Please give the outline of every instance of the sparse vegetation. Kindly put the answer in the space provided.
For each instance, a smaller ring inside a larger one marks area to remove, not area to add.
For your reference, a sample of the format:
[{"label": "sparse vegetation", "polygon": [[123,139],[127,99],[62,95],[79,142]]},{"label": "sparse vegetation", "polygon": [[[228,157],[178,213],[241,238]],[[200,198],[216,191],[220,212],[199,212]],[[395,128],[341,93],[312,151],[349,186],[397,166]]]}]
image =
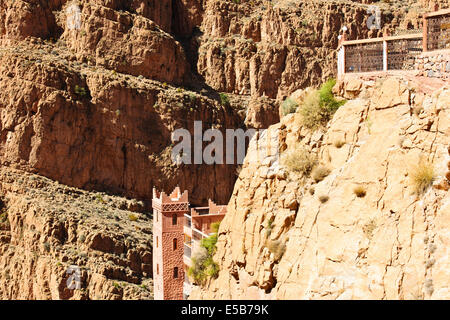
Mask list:
[{"label": "sparse vegetation", "polygon": [[423,106],[419,105],[417,105],[412,108],[412,113],[417,116],[422,112],[423,108]]},{"label": "sparse vegetation", "polygon": [[2,209],[2,211],[0,213],[0,223],[2,223],[2,224],[6,222],[8,219],[8,215],[7,211]]},{"label": "sparse vegetation", "polygon": [[316,164],[317,160],[316,156],[302,147],[297,145],[290,150],[286,151],[282,154],[281,163],[289,169],[289,170],[297,172],[305,176],[309,176],[311,171]]},{"label": "sparse vegetation", "polygon": [[373,233],[376,227],[377,227],[376,223],[374,219],[372,219],[366,223],[363,227],[363,231],[366,237],[370,240],[372,239],[373,235]]},{"label": "sparse vegetation", "polygon": [[50,244],[47,242],[46,241],[43,245],[44,249],[46,252],[50,252]]},{"label": "sparse vegetation", "polygon": [[337,140],[334,142],[334,146],[339,149],[340,148],[345,144],[345,141],[341,140]]},{"label": "sparse vegetation", "polygon": [[369,136],[371,133],[371,128],[373,123],[371,119],[368,116],[365,120],[368,130]]},{"label": "sparse vegetation", "polygon": [[331,119],[332,115],[336,112],[338,108],[346,103],[346,99],[341,101],[336,100],[332,92],[332,89],[336,82],[334,79],[330,79],[321,86],[319,90],[310,91],[306,96],[302,105],[297,111],[302,115],[302,124],[311,129],[315,129],[322,125]]},{"label": "sparse vegetation", "polygon": [[190,99],[191,103],[195,103],[197,99],[197,96],[193,93],[189,93],[188,95],[189,97],[189,101]]},{"label": "sparse vegetation", "polygon": [[329,196],[325,195],[320,195],[322,196],[318,196],[320,197],[318,198],[321,203],[325,203],[329,200]]},{"label": "sparse vegetation", "polygon": [[326,167],[321,165],[318,166],[313,168],[311,175],[315,182],[317,183],[321,181],[327,176],[329,175],[330,171],[331,170]]},{"label": "sparse vegetation", "polygon": [[134,221],[133,222],[138,220],[139,219],[138,216],[137,216],[134,214],[129,214],[129,216],[128,216],[130,221]]},{"label": "sparse vegetation", "polygon": [[196,252],[193,256],[191,260],[192,262],[191,266],[188,270],[188,276],[193,279],[194,282],[200,285],[204,285],[208,277],[216,278],[218,276],[219,268],[218,264],[212,259],[217,249],[216,245],[218,237],[218,230],[221,222],[211,224],[211,228],[214,234],[209,237],[202,239],[201,243],[200,250]]},{"label": "sparse vegetation", "polygon": [[96,198],[97,202],[103,204],[107,203],[106,202],[102,197],[101,195],[97,195]]},{"label": "sparse vegetation", "polygon": [[274,255],[274,259],[275,261],[279,261],[285,252],[286,248],[286,247],[285,243],[280,240],[268,240],[266,244],[266,245],[270,252]]},{"label": "sparse vegetation", "polygon": [[424,193],[427,189],[431,185],[435,178],[434,166],[430,162],[421,160],[418,164],[412,167],[409,173],[411,178],[412,188],[413,186],[414,193],[419,194]]},{"label": "sparse vegetation", "polygon": [[356,196],[362,198],[360,197],[365,197],[366,193],[366,191],[364,187],[360,185],[354,187],[353,191]]},{"label": "sparse vegetation", "polygon": [[297,102],[293,99],[288,97],[288,98],[285,99],[281,105],[282,112],[283,116],[284,116],[291,113],[295,113],[298,107],[298,106]]},{"label": "sparse vegetation", "polygon": [[80,96],[81,97],[86,97],[88,93],[87,92],[86,88],[78,86],[79,85],[75,85],[74,91],[76,95]]},{"label": "sparse vegetation", "polygon": [[228,106],[230,104],[228,95],[224,93],[219,93],[220,99],[221,104],[224,106]]},{"label": "sparse vegetation", "polygon": [[273,228],[273,222],[274,218],[272,216],[271,220],[270,218],[267,224],[267,236],[270,236],[271,233]]}]

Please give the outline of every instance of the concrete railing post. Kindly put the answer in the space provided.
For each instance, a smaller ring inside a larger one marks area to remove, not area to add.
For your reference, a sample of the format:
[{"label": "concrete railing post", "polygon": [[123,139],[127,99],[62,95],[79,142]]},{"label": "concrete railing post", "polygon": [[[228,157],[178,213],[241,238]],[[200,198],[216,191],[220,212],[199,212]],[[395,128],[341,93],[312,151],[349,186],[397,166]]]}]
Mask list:
[{"label": "concrete railing post", "polygon": [[427,52],[428,50],[428,23],[426,15],[424,15],[423,20],[423,52]]},{"label": "concrete railing post", "polygon": [[339,48],[338,55],[338,69],[338,79],[342,79],[345,73],[345,46],[343,45]]},{"label": "concrete railing post", "polygon": [[383,71],[388,71],[388,50],[387,41],[385,40],[383,40]]}]

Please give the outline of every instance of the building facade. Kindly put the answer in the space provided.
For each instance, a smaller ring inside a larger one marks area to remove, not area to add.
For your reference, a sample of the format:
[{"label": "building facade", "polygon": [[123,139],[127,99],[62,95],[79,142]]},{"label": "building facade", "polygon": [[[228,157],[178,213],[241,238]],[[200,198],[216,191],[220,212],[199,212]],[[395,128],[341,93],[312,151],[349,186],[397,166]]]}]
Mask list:
[{"label": "building facade", "polygon": [[191,285],[187,276],[187,271],[191,264],[191,258],[199,247],[202,239],[209,236],[211,232],[211,224],[221,221],[226,213],[226,206],[219,206],[209,199],[208,207],[190,208],[187,191],[182,192],[178,186],[170,195],[153,189],[153,198],[152,202],[153,212],[153,264],[154,296],[155,300],[180,300],[185,299],[190,295]]}]

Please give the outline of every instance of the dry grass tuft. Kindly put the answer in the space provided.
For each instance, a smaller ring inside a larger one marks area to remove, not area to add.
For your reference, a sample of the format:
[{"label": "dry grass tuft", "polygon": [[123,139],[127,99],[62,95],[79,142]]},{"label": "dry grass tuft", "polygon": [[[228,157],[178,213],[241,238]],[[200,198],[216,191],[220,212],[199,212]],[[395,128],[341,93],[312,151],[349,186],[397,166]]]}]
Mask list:
[{"label": "dry grass tuft", "polygon": [[325,203],[329,200],[329,196],[325,195],[321,195],[320,197],[319,195],[319,200],[321,203]]},{"label": "dry grass tuft", "polygon": [[313,169],[311,175],[315,182],[317,183],[321,181],[326,177],[329,175],[330,171],[327,167],[320,165]]},{"label": "dry grass tuft", "polygon": [[354,187],[353,191],[356,196],[361,198],[366,196],[366,191],[364,187],[362,186],[357,186],[355,187]]},{"label": "dry grass tuft", "polygon": [[130,221],[137,221],[139,219],[138,216],[137,216],[133,214],[129,214],[128,216]]},{"label": "dry grass tuft", "polygon": [[340,148],[344,145],[345,145],[345,141],[341,140],[337,140],[334,142],[334,146],[339,149]]},{"label": "dry grass tuft", "polygon": [[363,231],[365,235],[369,240],[372,239],[374,230],[376,229],[377,225],[374,219],[371,219],[370,221],[366,223],[363,227]]},{"label": "dry grass tuft", "polygon": [[274,254],[274,260],[277,261],[282,257],[286,249],[286,247],[285,243],[280,240],[268,240],[266,244],[266,245],[270,252]]},{"label": "dry grass tuft", "polygon": [[427,189],[433,182],[435,178],[434,166],[430,162],[421,160],[419,163],[411,168],[409,174],[411,178],[411,183],[415,194],[420,194],[424,193]]},{"label": "dry grass tuft", "polygon": [[303,175],[308,176],[313,168],[317,164],[317,159],[315,155],[298,145],[293,148],[289,150],[285,151],[281,157],[281,161],[282,165],[286,166],[289,170],[294,171]]}]

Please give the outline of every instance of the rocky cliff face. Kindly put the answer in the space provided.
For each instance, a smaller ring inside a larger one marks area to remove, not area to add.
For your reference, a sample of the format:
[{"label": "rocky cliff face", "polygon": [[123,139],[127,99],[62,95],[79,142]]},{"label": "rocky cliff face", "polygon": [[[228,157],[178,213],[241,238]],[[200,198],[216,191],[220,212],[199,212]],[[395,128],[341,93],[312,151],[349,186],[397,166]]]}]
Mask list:
[{"label": "rocky cliff face", "polygon": [[[23,0],[0,0],[0,162],[2,169],[0,180],[3,201],[0,249],[1,280],[0,298],[151,298],[147,289],[151,276],[148,226],[151,222],[145,218],[125,223],[128,205],[125,199],[111,200],[119,209],[91,199],[98,196],[81,190],[94,190],[143,200],[141,211],[148,211],[151,188],[170,190],[177,185],[188,190],[192,204],[204,205],[209,197],[219,203],[226,203],[232,194],[236,176],[235,166],[202,166],[176,165],[169,159],[173,145],[169,136],[176,128],[186,128],[193,132],[193,120],[201,120],[205,126],[226,129],[242,127],[266,128],[279,121],[279,101],[296,89],[318,84],[335,73],[337,34],[343,25],[349,26],[349,38],[375,36],[398,28],[410,29],[419,27],[422,8],[415,1],[394,1],[376,4],[383,8],[383,30],[367,30],[367,5],[372,0],[326,2],[322,1],[192,0],[129,1],[125,0]],[[84,291],[74,293],[64,289],[67,265],[80,262],[83,266]],[[266,264],[265,279],[259,287],[268,292],[275,286],[276,270]],[[67,24],[68,10],[73,5],[80,9],[80,24]],[[223,102],[218,92],[228,93],[229,103]],[[317,149],[324,139],[321,135],[312,146]],[[245,250],[257,256],[248,242]],[[439,2],[441,7],[449,6],[446,0]],[[249,166],[243,170],[243,177],[250,172]],[[240,271],[246,263],[240,261]],[[293,199],[288,205],[296,207]],[[236,186],[242,186],[242,177]]]},{"label": "rocky cliff face", "polygon": [[[230,166],[172,167],[167,158],[171,148],[170,133],[176,128],[192,128],[192,120],[203,120],[207,125],[222,129],[246,126],[264,128],[279,121],[277,104],[295,89],[317,84],[334,74],[337,36],[343,24],[349,27],[349,38],[379,35],[399,25],[400,18],[406,16],[406,5],[377,4],[383,8],[383,30],[368,31],[367,25],[367,6],[357,2],[324,3],[320,1],[239,1],[207,0],[148,1],[98,0],[92,1],[38,0],[18,1],[1,0],[0,5],[0,73],[1,83],[0,106],[2,113],[0,128],[0,163],[38,173],[76,187],[101,189],[142,198],[148,197],[152,185],[170,190],[177,184],[191,192],[193,203],[202,204],[209,198],[225,203],[231,194],[235,178],[235,168]],[[232,106],[221,105],[218,91],[228,92]],[[68,10],[73,6],[79,8],[80,24],[73,23],[74,11]],[[418,14],[411,6],[411,14],[417,18]]]},{"label": "rocky cliff face", "polygon": [[[383,81],[351,81],[336,86],[336,91],[352,99],[339,109],[326,128],[312,132],[299,125],[299,113],[284,117],[280,123],[271,127],[270,131],[278,131],[280,149],[288,152],[302,146],[305,151],[317,155],[321,165],[329,170],[321,182],[320,177],[306,178],[281,165],[277,157],[258,158],[255,151],[257,139],[253,141],[228,206],[228,212],[220,227],[216,260],[220,266],[219,276],[205,287],[194,290],[191,298],[238,299],[417,299],[425,298],[444,299],[450,298],[448,271],[450,262],[448,256],[450,212],[449,180],[450,176],[450,90],[448,86],[427,95],[397,79],[389,78]],[[421,160],[432,164],[435,179],[433,185],[420,194],[415,193],[411,178]],[[271,140],[259,140],[263,144],[276,138],[274,133]]]},{"label": "rocky cliff face", "polygon": [[[152,299],[152,287],[151,220],[143,213],[144,205],[139,202],[100,193],[91,193],[60,184],[43,177],[3,167],[0,171],[0,195],[1,199],[0,228],[0,299]],[[79,266],[79,290],[69,290],[68,281],[71,276],[76,276],[70,266]]]}]

